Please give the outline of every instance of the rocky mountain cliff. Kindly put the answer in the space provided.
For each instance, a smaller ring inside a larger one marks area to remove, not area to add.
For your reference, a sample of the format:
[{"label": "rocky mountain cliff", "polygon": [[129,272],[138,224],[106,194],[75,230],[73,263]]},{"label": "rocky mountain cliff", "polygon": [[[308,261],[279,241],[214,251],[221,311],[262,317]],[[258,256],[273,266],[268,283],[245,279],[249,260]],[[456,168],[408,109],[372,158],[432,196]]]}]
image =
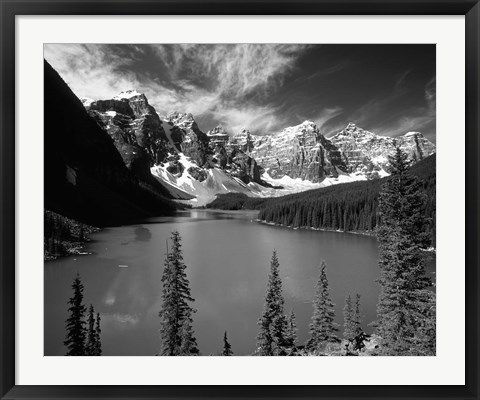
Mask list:
[{"label": "rocky mountain cliff", "polygon": [[82,101],[89,114],[110,136],[127,167],[142,179],[148,179],[150,167],[163,160],[167,153],[167,146],[168,140],[161,121],[158,115],[145,96],[133,90],[128,90],[109,100]]},{"label": "rocky mountain cliff", "polygon": [[340,149],[322,135],[313,121],[306,121],[299,125],[286,128],[278,134],[254,137],[251,154],[264,169],[271,178],[278,179],[287,176],[294,179],[298,178],[315,183],[321,182],[327,177],[338,178],[339,174],[347,174],[348,169],[341,155]]},{"label": "rocky mountain cliff", "polygon": [[126,166],[141,179],[146,180],[153,175],[169,192],[175,199],[186,200],[197,205],[213,199],[217,193],[224,193],[232,191],[244,192],[250,195],[259,195],[263,188],[270,186],[261,180],[262,170],[242,145],[237,145],[220,126],[206,133],[202,132],[193,118],[192,114],[173,112],[161,117],[156,112],[144,95],[134,90],[129,90],[111,99],[101,100],[82,99],[82,101],[89,114],[112,139]]},{"label": "rocky mountain cliff", "polygon": [[[108,133],[97,124],[87,112],[81,102],[53,68],[45,60],[44,71],[44,164],[45,188],[44,194],[45,208],[76,220],[98,226],[117,224],[140,218],[170,213],[175,207],[174,203],[166,198],[170,194],[157,182],[151,184],[140,180],[125,166],[125,162]],[[123,102],[114,107],[127,107]]]},{"label": "rocky mountain cliff", "polygon": [[335,146],[340,149],[342,160],[347,167],[347,172],[359,175],[363,175],[369,179],[375,178],[388,175],[388,160],[387,155],[392,153],[397,146],[406,152],[414,163],[420,161],[434,153],[436,149],[434,144],[427,139],[419,132],[409,132],[401,136],[395,138],[377,135],[358,127],[353,123],[349,123],[346,128],[330,138],[331,143]]},{"label": "rocky mountain cliff", "polygon": [[153,177],[175,198],[198,206],[214,199],[218,193],[238,192],[257,197],[277,196],[340,183],[379,178],[388,175],[388,155],[398,146],[405,150],[413,162],[419,161],[435,152],[435,145],[418,132],[410,132],[396,138],[380,136],[362,129],[352,123],[331,138],[326,138],[313,121],[307,121],[272,135],[252,135],[247,128],[236,134],[229,133],[220,125],[205,133],[199,128],[192,114],[175,112],[160,117],[144,95],[132,89],[107,100],[82,100],[89,114],[112,139],[126,166],[140,179],[147,180]]}]

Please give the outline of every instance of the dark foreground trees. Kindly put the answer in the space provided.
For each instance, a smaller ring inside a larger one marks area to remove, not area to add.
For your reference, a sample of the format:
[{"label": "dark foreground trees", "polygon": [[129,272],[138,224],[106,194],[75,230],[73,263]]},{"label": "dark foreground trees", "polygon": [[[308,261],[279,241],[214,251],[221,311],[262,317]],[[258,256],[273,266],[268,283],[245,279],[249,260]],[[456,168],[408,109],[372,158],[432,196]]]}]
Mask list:
[{"label": "dark foreground trees", "polygon": [[98,312],[96,316],[95,333],[95,338],[94,355],[97,356],[101,356],[102,354],[102,349],[100,337],[101,333],[101,326],[100,322],[101,322],[100,314]]},{"label": "dark foreground trees", "polygon": [[101,330],[100,325],[100,316],[98,312],[95,319],[95,311],[93,305],[90,305],[88,317],[87,321],[88,323],[87,333],[87,337],[85,349],[85,355],[92,356],[100,356],[102,353],[100,337]]},{"label": "dark foreground trees", "polygon": [[292,309],[288,319],[288,322],[286,338],[289,345],[294,351],[298,345],[297,332],[298,331],[296,323],[296,317],[294,312],[293,309]]},{"label": "dark foreground trees", "polygon": [[345,305],[343,310],[344,322],[344,328],[343,335],[346,340],[352,340],[355,336],[354,313],[351,297],[351,295],[348,295],[345,300]]},{"label": "dark foreground trees", "polygon": [[381,291],[377,308],[376,332],[382,338],[381,353],[385,355],[435,355],[435,293],[431,290],[432,286],[431,280],[425,274],[425,259],[423,251],[430,243],[426,227],[430,222],[425,213],[426,197],[417,178],[407,173],[408,166],[407,155],[397,148],[395,155],[388,158],[391,165],[391,177],[383,186],[380,194],[379,205],[381,224],[378,230],[380,279]]},{"label": "dark foreground trees", "polygon": [[100,316],[97,312],[96,320],[93,305],[90,305],[88,318],[85,322],[86,307],[83,303],[83,297],[84,287],[79,276],[78,272],[72,284],[73,295],[68,302],[70,306],[68,310],[69,316],[66,322],[66,336],[64,344],[67,348],[66,356],[100,356],[102,352],[100,335],[101,331],[100,324]]},{"label": "dark foreground trees", "polygon": [[343,310],[344,320],[344,330],[343,335],[346,340],[352,340],[356,337],[362,332],[361,323],[360,298],[362,297],[358,294],[356,294],[355,303],[352,302],[351,295],[348,295],[345,300],[345,305]]},{"label": "dark foreground trees", "polygon": [[162,307],[159,313],[161,320],[161,327],[160,331],[161,341],[161,348],[160,355],[170,356],[185,355],[199,355],[199,352],[193,330],[193,314],[197,311],[189,305],[195,301],[191,295],[189,283],[186,273],[186,266],[183,261],[183,256],[181,246],[181,238],[179,232],[175,231],[171,235],[172,248],[170,252],[167,252],[162,279],[163,286],[162,295]]},{"label": "dark foreground trees", "polygon": [[66,336],[64,344],[67,348],[66,356],[81,356],[85,355],[85,346],[86,334],[85,325],[86,323],[84,319],[86,310],[86,308],[83,302],[83,297],[84,287],[80,279],[80,275],[77,273],[72,285],[73,292],[73,296],[69,299],[68,304],[71,306],[67,309],[70,315],[66,321]]},{"label": "dark foreground trees", "polygon": [[227,333],[226,331],[225,331],[223,339],[223,347],[222,356],[233,356],[233,351],[232,351],[230,343],[228,342]]},{"label": "dark foreground trees", "polygon": [[286,351],[290,344],[287,337],[288,325],[286,316],[284,314],[284,301],[282,291],[282,284],[279,272],[279,263],[276,252],[274,249],[271,260],[269,279],[268,281],[263,313],[258,322],[260,328],[257,338],[257,349],[256,354],[264,356],[287,355]]},{"label": "dark foreground trees", "polygon": [[335,319],[335,313],[334,304],[331,299],[329,291],[329,286],[326,271],[326,263],[322,260],[319,278],[316,287],[316,291],[313,303],[313,308],[314,308],[309,331],[310,337],[306,345],[308,349],[314,351],[321,350],[329,343],[336,343],[341,342],[337,336],[338,326],[334,321]]}]

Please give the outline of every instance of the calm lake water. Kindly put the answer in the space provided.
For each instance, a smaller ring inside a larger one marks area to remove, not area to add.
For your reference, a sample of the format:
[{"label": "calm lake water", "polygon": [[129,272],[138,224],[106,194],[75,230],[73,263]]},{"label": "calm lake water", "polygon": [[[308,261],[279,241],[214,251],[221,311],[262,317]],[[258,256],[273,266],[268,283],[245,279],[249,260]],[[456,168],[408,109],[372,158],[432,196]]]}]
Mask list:
[{"label": "calm lake water", "polygon": [[[45,355],[64,355],[64,323],[67,317],[67,302],[72,293],[71,284],[78,270],[85,285],[85,305],[93,304],[96,310],[101,313],[103,355],[155,355],[159,350],[159,312],[161,305],[161,279],[166,251],[166,242],[174,229],[181,233],[185,261],[197,312],[194,316],[194,327],[199,347],[203,355],[221,352],[223,334],[226,330],[235,355],[247,355],[253,352],[258,331],[257,322],[262,310],[272,251],[276,249],[278,254],[287,313],[293,308],[296,314],[300,342],[307,339],[308,325],[312,311],[311,304],[322,258],[326,262],[331,294],[336,306],[337,322],[342,323],[342,310],[346,294],[361,293],[366,332],[371,331],[366,325],[375,319],[375,309],[379,292],[377,259],[378,247],[375,238],[354,234],[290,229],[254,223],[256,212],[216,212],[204,210],[193,210],[170,217],[152,219],[142,224],[104,229],[92,235],[93,240],[85,250],[94,254],[65,258],[45,263]],[[433,260],[429,267],[430,272],[434,270]]]}]

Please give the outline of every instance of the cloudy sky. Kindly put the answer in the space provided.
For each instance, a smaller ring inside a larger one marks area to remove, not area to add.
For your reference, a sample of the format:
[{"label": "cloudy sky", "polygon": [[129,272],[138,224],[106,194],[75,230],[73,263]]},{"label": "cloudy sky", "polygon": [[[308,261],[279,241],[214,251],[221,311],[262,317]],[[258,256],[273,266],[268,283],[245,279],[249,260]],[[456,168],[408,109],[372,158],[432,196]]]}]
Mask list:
[{"label": "cloudy sky", "polygon": [[200,128],[205,132],[221,123],[232,134],[245,127],[255,134],[275,133],[285,127],[298,124],[307,119],[315,121],[325,135],[332,135],[350,122],[381,135],[396,136],[413,130],[423,132],[430,140],[435,141],[436,84],[435,79],[435,45],[298,45],[294,44],[186,45],[137,45],[46,44],[45,57],[60,74],[77,96],[95,99],[108,99],[125,90],[134,89],[144,93],[161,116],[171,111],[188,112],[193,114]]}]

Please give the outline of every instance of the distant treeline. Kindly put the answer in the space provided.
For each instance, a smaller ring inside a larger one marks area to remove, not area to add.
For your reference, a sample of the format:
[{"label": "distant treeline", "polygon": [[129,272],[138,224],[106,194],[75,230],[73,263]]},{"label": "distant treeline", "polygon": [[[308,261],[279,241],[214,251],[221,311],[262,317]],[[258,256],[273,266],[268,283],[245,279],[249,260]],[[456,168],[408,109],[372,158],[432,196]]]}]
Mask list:
[{"label": "distant treeline", "polygon": [[83,246],[88,240],[87,235],[96,230],[96,228],[76,221],[44,209],[44,260],[50,260],[59,257],[74,254],[79,254]]},{"label": "distant treeline", "polygon": [[269,201],[269,198],[256,198],[250,197],[245,194],[241,193],[227,193],[217,195],[216,199],[210,203],[206,205],[206,208],[218,209],[227,210],[240,210],[244,209],[253,210],[257,210],[263,207],[265,203]]},{"label": "distant treeline", "polygon": [[[248,197],[243,194],[236,194],[232,193],[218,196],[216,200],[209,204],[207,208],[234,209],[259,209],[258,218],[263,221],[294,227],[301,227],[361,232],[372,232],[379,223],[378,206],[378,198],[381,187],[389,177],[386,178],[335,185],[328,187],[275,198],[261,199]],[[410,167],[410,173],[419,177],[427,197],[426,214],[431,219],[428,230],[435,245],[436,181],[436,157],[433,155]]]}]

